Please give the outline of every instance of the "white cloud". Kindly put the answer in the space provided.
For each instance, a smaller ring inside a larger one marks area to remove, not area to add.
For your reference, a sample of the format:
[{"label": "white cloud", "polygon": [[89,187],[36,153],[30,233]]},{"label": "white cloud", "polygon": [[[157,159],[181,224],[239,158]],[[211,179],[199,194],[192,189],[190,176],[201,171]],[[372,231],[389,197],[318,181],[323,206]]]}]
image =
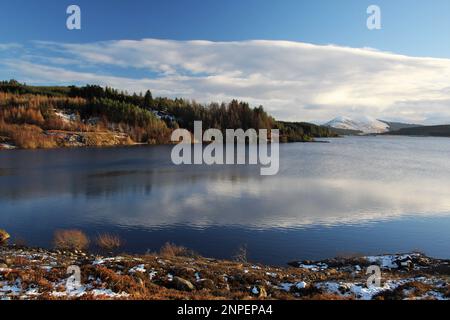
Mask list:
[{"label": "white cloud", "polygon": [[23,47],[19,44],[13,43],[0,43],[0,51],[10,50],[15,49],[19,49]]},{"label": "white cloud", "polygon": [[[228,100],[235,98],[246,100],[255,105],[263,104],[267,110],[280,119],[292,120],[325,121],[337,115],[365,115],[386,119],[438,123],[450,121],[450,59],[445,59],[410,57],[368,48],[350,48],[331,45],[322,46],[296,42],[259,40],[234,42],[182,41],[146,39],[138,41],[127,40],[77,44],[35,42],[33,56],[40,54],[45,62],[40,64],[34,59],[4,60],[0,62],[29,82],[51,82],[68,83],[76,81],[102,84],[132,91],[142,91],[150,88],[157,95],[177,96],[195,99],[203,102]],[[64,64],[65,60],[79,63]]]}]

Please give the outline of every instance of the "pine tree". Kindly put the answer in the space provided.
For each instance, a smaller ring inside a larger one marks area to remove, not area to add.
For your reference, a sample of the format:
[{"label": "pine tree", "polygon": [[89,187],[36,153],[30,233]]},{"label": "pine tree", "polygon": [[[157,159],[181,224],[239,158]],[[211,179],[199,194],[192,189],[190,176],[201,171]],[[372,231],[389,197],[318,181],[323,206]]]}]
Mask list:
[{"label": "pine tree", "polygon": [[147,90],[144,97],[144,106],[148,108],[151,108],[153,105],[153,99],[152,94],[150,90]]}]

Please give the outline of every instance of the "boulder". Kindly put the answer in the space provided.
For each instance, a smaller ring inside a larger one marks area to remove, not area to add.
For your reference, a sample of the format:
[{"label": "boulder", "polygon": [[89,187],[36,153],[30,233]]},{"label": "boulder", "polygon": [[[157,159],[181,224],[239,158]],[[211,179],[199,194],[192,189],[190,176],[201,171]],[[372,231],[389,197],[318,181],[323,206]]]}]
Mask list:
[{"label": "boulder", "polygon": [[398,259],[393,262],[398,266],[398,269],[404,269],[409,270],[414,268],[414,264],[412,260],[411,261],[411,257],[408,256],[402,259]]},{"label": "boulder", "polygon": [[9,239],[10,237],[10,235],[4,230],[0,229],[0,243],[5,241]]},{"label": "boulder", "polygon": [[173,279],[172,283],[175,288],[176,289],[182,291],[193,291],[195,288],[193,284],[189,281],[185,279],[175,276]]},{"label": "boulder", "polygon": [[210,279],[201,279],[198,283],[198,287],[201,289],[207,289],[212,290],[216,289],[216,286],[214,282]]}]

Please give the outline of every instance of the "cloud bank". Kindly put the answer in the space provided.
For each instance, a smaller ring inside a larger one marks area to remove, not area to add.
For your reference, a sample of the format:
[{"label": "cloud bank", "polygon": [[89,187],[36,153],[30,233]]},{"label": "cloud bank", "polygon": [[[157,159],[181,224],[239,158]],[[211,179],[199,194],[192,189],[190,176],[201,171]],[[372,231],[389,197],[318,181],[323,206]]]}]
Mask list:
[{"label": "cloud bank", "polygon": [[35,42],[22,48],[14,46],[14,54],[8,54],[10,46],[0,45],[0,63],[3,69],[0,74],[4,78],[14,78],[34,84],[74,84],[94,83],[138,92],[150,89],[157,95],[194,99],[201,102],[226,101],[235,98],[248,101],[253,105],[262,105],[278,119],[289,120],[324,122],[338,115],[357,117],[363,115],[390,120],[399,120],[412,122],[437,123],[450,122],[450,59],[412,57],[366,48],[351,48],[332,45],[316,45],[297,42],[256,40],[234,42],[182,41],[146,39],[137,41],[125,40],[77,44],[46,42]]}]

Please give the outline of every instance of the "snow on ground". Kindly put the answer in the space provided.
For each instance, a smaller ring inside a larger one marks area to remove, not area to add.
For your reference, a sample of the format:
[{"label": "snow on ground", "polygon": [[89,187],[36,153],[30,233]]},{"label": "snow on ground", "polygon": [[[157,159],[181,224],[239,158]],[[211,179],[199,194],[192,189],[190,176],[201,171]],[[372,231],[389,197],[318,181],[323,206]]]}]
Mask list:
[{"label": "snow on ground", "polygon": [[3,149],[9,150],[13,149],[16,149],[16,146],[13,145],[8,143],[0,143],[0,150]]},{"label": "snow on ground", "polygon": [[116,256],[118,257],[104,258],[98,258],[91,264],[96,265],[101,265],[110,262],[120,262],[126,258],[124,258],[120,256]]},{"label": "snow on ground", "polygon": [[94,288],[90,285],[86,285],[72,290],[60,291],[54,291],[50,294],[57,298],[79,298],[84,296],[90,294],[96,297],[102,297],[114,299],[126,298],[130,295],[124,292],[120,293],[116,293],[109,289],[98,288]]},{"label": "snow on ground", "polygon": [[[188,292],[198,294],[215,294],[219,292],[218,297],[237,298],[235,297],[285,299],[287,295],[296,299],[322,297],[327,298],[331,294],[343,299],[371,300],[379,295],[383,297],[399,299],[428,299],[441,300],[450,298],[449,276],[445,275],[441,276],[434,271],[436,267],[446,270],[450,261],[434,259],[418,254],[381,255],[346,259],[342,258],[330,259],[320,262],[305,261],[290,268],[275,268],[266,266],[218,261],[206,259],[179,258],[173,259],[166,257],[162,259],[155,256],[135,256],[99,257],[95,255],[76,252],[47,251],[42,249],[20,249],[0,247],[0,299],[36,299],[41,298],[71,299],[86,298],[109,299],[128,299],[136,297],[130,287],[146,285],[153,290],[154,286],[160,286],[161,290],[184,290],[177,287],[180,283],[179,278],[194,285]],[[370,264],[377,264],[383,269],[380,287],[368,286],[365,271]],[[72,286],[68,281],[67,266],[79,265],[86,274],[78,285]],[[165,291],[168,296],[179,297],[180,292],[175,294]],[[116,285],[123,280],[127,285]],[[403,268],[403,263],[407,263],[408,267]]]},{"label": "snow on ground", "polygon": [[343,297],[351,298],[355,298],[359,300],[371,300],[375,296],[383,292],[388,290],[392,290],[398,287],[401,283],[393,281],[387,281],[382,287],[378,287],[374,286],[368,287],[364,284],[359,283],[333,282],[328,282],[320,283],[316,284],[316,288],[323,290],[329,293],[339,295]]},{"label": "snow on ground", "polygon": [[[376,296],[387,291],[392,291],[405,284],[417,282],[427,284],[438,285],[441,280],[428,279],[423,277],[417,277],[415,278],[410,278],[385,281],[381,287],[373,286],[368,287],[365,283],[355,283],[347,282],[329,281],[315,284],[316,288],[323,290],[329,293],[341,296],[345,298],[354,298],[358,300],[371,300]],[[447,300],[441,292],[431,291],[426,293],[423,297],[416,297],[419,299],[435,298],[441,300]],[[415,290],[404,291],[404,295],[407,296]]]},{"label": "snow on ground", "polygon": [[411,263],[414,258],[416,258],[420,257],[420,254],[416,254],[412,253],[414,254],[395,255],[391,255],[369,256],[365,256],[364,258],[370,263],[376,264],[380,266],[381,268],[390,269],[396,269],[400,267],[406,267]]},{"label": "snow on ground", "polygon": [[278,289],[288,292],[290,292],[292,287],[294,287],[299,290],[304,289],[309,285],[306,282],[302,281],[299,282],[295,283],[289,283],[285,282],[281,283],[278,285]]},{"label": "snow on ground", "polygon": [[289,283],[283,282],[285,283],[281,283],[278,285],[278,289],[288,292],[289,292],[294,285],[293,283]]},{"label": "snow on ground", "polygon": [[137,272],[146,273],[146,269],[144,264],[139,264],[141,265],[138,265],[134,267],[129,270],[129,273],[135,273]]},{"label": "snow on ground", "polygon": [[318,271],[322,271],[328,269],[328,265],[324,263],[320,263],[316,264],[299,264],[298,268],[305,269],[316,272]]},{"label": "snow on ground", "polygon": [[61,119],[65,122],[68,123],[72,122],[77,120],[77,115],[73,113],[67,113],[64,111],[59,110],[55,110],[55,114]]}]

